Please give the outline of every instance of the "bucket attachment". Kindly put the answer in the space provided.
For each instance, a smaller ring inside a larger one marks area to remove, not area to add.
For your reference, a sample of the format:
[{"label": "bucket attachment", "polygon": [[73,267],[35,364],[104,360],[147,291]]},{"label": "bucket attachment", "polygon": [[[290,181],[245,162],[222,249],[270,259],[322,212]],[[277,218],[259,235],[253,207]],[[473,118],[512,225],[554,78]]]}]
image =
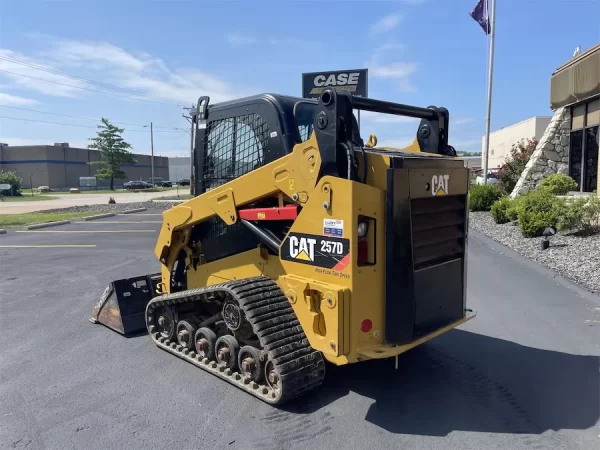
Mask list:
[{"label": "bucket attachment", "polygon": [[100,323],[124,335],[135,333],[146,329],[145,316],[145,310],[148,303],[156,294],[157,285],[161,282],[161,274],[157,273],[112,281],[105,290],[100,299],[94,307],[92,316],[89,320],[93,323]]}]

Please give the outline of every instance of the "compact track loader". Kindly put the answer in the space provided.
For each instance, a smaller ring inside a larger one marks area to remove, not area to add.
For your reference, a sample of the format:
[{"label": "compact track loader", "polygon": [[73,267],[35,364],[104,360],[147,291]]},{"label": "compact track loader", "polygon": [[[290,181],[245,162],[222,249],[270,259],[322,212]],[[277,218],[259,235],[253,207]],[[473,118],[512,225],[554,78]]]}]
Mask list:
[{"label": "compact track loader", "polygon": [[[327,363],[342,365],[380,358],[393,358],[475,317],[466,305],[466,262],[469,172],[448,142],[449,114],[445,108],[423,108],[358,97],[327,90],[316,100],[266,94],[211,105],[208,97],[201,97],[193,116],[195,131],[194,160],[195,197],[165,211],[155,251],[161,269],[156,273],[112,282],[94,308],[92,322],[99,322],[125,335],[145,329],[157,346],[271,404],[280,404],[321,385]],[[402,150],[377,147],[374,134],[363,143],[353,109],[421,118],[414,143]]]}]

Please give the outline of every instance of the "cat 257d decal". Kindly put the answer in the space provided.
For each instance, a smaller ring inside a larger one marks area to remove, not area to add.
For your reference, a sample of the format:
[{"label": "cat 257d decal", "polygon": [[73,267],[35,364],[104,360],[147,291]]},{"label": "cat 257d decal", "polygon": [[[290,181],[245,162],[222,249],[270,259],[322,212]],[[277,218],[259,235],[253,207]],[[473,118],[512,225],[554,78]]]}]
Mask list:
[{"label": "cat 257d decal", "polygon": [[281,246],[280,255],[283,260],[291,261],[334,270],[342,270],[348,265],[350,246],[349,239],[318,235],[295,233],[290,233],[283,242]]}]

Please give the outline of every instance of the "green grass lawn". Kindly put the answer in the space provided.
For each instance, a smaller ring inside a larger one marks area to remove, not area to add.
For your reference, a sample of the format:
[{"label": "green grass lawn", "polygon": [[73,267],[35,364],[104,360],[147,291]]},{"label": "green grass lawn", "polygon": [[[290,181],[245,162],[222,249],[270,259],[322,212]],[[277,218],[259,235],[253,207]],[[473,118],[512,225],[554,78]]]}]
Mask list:
[{"label": "green grass lawn", "polygon": [[10,228],[29,225],[65,220],[73,219],[105,213],[110,211],[88,212],[56,213],[51,213],[37,212],[18,214],[0,214],[0,229],[5,228]]},{"label": "green grass lawn", "polygon": [[21,196],[3,196],[0,201],[9,202],[17,202],[38,201],[53,200],[58,199],[58,197],[50,195],[41,194],[35,191],[32,197],[31,192],[27,192],[23,191]]}]

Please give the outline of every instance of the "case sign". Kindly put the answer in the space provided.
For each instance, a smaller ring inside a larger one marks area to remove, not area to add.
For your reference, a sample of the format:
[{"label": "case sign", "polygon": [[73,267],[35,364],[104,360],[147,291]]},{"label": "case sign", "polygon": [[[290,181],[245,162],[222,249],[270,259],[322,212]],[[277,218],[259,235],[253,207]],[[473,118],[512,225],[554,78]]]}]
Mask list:
[{"label": "case sign", "polygon": [[327,236],[338,237],[343,237],[344,225],[343,220],[335,219],[324,219],[323,226],[323,235]]},{"label": "case sign", "polygon": [[356,69],[354,70],[347,70],[323,72],[302,73],[302,97],[308,98],[318,99],[323,92],[327,89],[332,89],[338,92],[344,91],[358,97],[368,97],[368,69]]}]

